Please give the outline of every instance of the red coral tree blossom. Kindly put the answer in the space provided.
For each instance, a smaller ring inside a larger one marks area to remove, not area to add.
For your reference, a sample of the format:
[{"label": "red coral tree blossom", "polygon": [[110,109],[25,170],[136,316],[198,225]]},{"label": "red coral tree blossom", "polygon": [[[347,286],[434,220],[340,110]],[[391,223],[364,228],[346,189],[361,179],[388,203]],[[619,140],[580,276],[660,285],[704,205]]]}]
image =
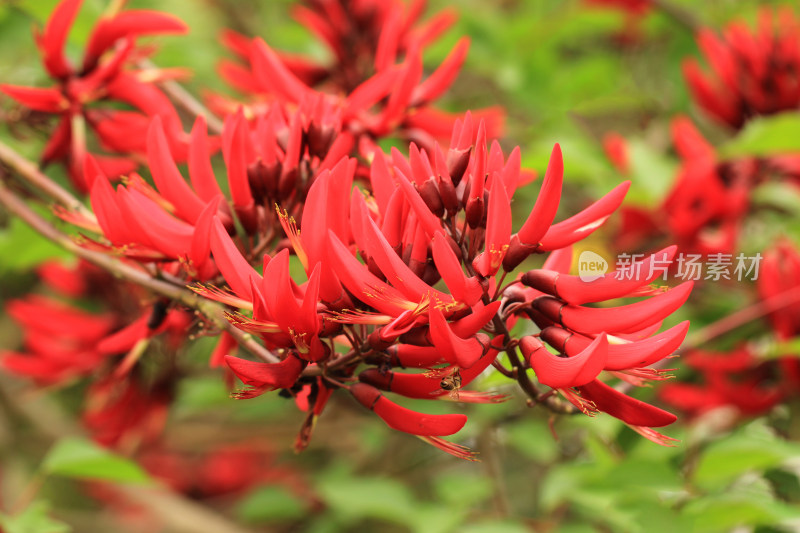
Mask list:
[{"label": "red coral tree blossom", "polygon": [[687,59],[683,64],[684,75],[697,105],[714,120],[735,129],[741,128],[747,120],[755,116],[772,114],[787,110],[796,110],[800,105],[800,80],[796,74],[800,69],[800,42],[798,38],[798,21],[788,6],[775,11],[765,8],[760,9],[757,30],[751,31],[744,21],[731,22],[718,37],[711,29],[702,29],[697,36],[697,42],[710,68],[704,71],[695,59]]},{"label": "red coral tree blossom", "polygon": [[[344,135],[353,137],[358,155],[368,159],[376,148],[376,140],[391,136],[414,142],[430,151],[436,141],[446,140],[458,115],[436,109],[431,105],[444,94],[454,81],[467,55],[470,39],[462,38],[440,64],[425,77],[421,53],[456,20],[452,11],[444,11],[419,24],[426,2],[418,1],[406,6],[398,0],[363,1],[339,0],[329,2],[315,0],[295,9],[295,17],[328,47],[333,58],[332,64],[319,64],[307,58],[278,53],[260,38],[253,39],[231,32],[223,33],[223,42],[237,57],[238,61],[225,61],[220,66],[220,73],[230,84],[248,95],[247,109],[256,114],[276,101],[302,105],[309,100],[316,101],[321,93],[327,95],[328,105],[341,110],[340,127]],[[498,107],[472,113],[478,118],[484,119],[490,137],[499,136],[504,116]],[[212,99],[212,107],[225,113],[234,111],[241,103],[217,97]]]},{"label": "red coral tree blossom", "polygon": [[[180,158],[185,158],[185,140],[180,118],[169,99],[153,83],[171,75],[165,70],[139,70],[126,68],[145,57],[144,50],[136,46],[135,40],[138,36],[171,33],[184,33],[187,29],[183,22],[168,14],[144,10],[108,12],[97,22],[90,34],[81,64],[75,66],[64,54],[68,35],[83,0],[64,0],[54,10],[43,31],[35,33],[45,69],[55,83],[54,87],[38,88],[1,84],[0,90],[30,109],[58,116],[59,122],[41,156],[42,165],[61,160],[66,164],[75,188],[84,191],[88,189],[82,167],[88,149],[85,129],[87,124],[106,151],[127,156],[96,156],[97,161],[105,175],[113,177],[130,172],[138,165],[127,155],[144,153],[142,141],[151,117],[160,115],[167,126],[170,149]],[[98,107],[94,103],[115,102],[126,104],[132,110],[121,110],[111,106]],[[123,4],[115,3],[117,9]]]},{"label": "red coral tree blossom", "polygon": [[[738,246],[741,232],[752,211],[752,196],[758,187],[770,181],[797,187],[800,179],[800,155],[792,152],[764,157],[724,157],[706,140],[689,118],[679,115],[672,121],[671,130],[674,147],[682,162],[675,180],[660,206],[652,213],[642,209],[628,207],[620,235],[621,242],[635,246],[644,241],[663,239],[677,244],[682,251],[706,255],[734,253]],[[616,150],[620,150],[618,140]]]},{"label": "red coral tree blossom", "polygon": [[[571,245],[593,232],[617,209],[627,189],[627,182],[575,216],[553,225],[563,178],[561,151],[556,145],[539,196],[525,224],[513,235],[510,201],[520,181],[519,149],[505,156],[497,143],[488,144],[483,122],[474,128],[470,118],[456,125],[449,150],[435,149],[432,155],[412,145],[409,158],[374,153],[369,192],[351,186],[355,165],[343,160],[332,170],[323,172],[312,185],[300,220],[285,225],[292,251],[304,269],[308,280],[295,282],[289,274],[289,249],[264,258],[263,276],[251,268],[220,220],[215,220],[210,249],[232,293],[203,292],[241,309],[228,317],[239,329],[259,335],[276,359],[263,363],[228,357],[228,365],[247,386],[238,396],[247,399],[278,388],[317,398],[298,444],[303,447],[331,391],[342,387],[394,429],[413,434],[457,456],[472,457],[465,449],[440,438],[460,431],[467,419],[462,414],[427,415],[406,409],[389,398],[388,393],[414,398],[484,402],[503,401],[498,394],[461,390],[494,363],[499,353],[507,352],[516,370],[503,369],[537,399],[545,399],[527,372],[531,367],[538,382],[557,390],[584,412],[606,411],[656,442],[666,443],[669,439],[652,429],[674,422],[675,416],[615,391],[600,380],[603,370],[637,384],[664,376],[646,367],[673,353],[686,334],[688,322],[654,336],[662,321],[687,299],[691,283],[664,292],[647,287],[664,269],[649,266],[669,264],[675,251],[673,247],[643,264],[644,277],[629,282],[608,277],[591,284],[564,274]],[[531,253],[553,252],[550,263],[503,287],[503,280]],[[538,337],[513,338],[508,329],[519,315],[529,315],[543,331]],[[654,296],[620,308],[592,309],[581,304],[629,296]],[[549,353],[541,340],[558,350],[559,356]]]},{"label": "red coral tree blossom", "polygon": [[[300,15],[333,49],[339,62],[320,70],[280,56],[261,40],[228,39],[247,64],[233,75],[251,95],[251,101],[228,108],[220,140],[225,176],[217,175],[212,160],[215,145],[200,118],[183,144],[171,110],[156,111],[134,152],[144,151],[150,176],[130,173],[118,186],[106,179],[102,162],[88,155],[73,167],[88,190],[95,219],[76,210],[59,213],[87,234],[70,247],[164,296],[134,322],[100,328],[74,350],[96,341],[101,348],[92,361],[109,356],[91,389],[84,421],[101,442],[124,449],[152,440],[167,412],[178,367],[174,349],[155,380],[147,381],[140,371],[143,347],[171,315],[185,318],[176,341],[185,341],[188,333],[220,336],[211,364],[223,363],[246,385],[233,395],[244,400],[278,389],[306,413],[295,447],[304,449],[333,392],[341,389],[395,430],[411,434],[457,457],[475,458],[467,448],[444,439],[461,431],[468,418],[461,412],[431,415],[404,407],[402,397],[463,403],[494,403],[508,400],[507,393],[470,389],[490,367],[518,384],[529,400],[560,412],[607,412],[656,443],[672,442],[656,430],[675,421],[674,415],[622,393],[607,383],[619,379],[636,386],[667,377],[650,366],[673,354],[687,333],[687,322],[660,332],[661,322],[683,304],[692,288],[690,283],[669,289],[652,285],[676,254],[671,246],[636,264],[640,273],[631,278],[616,272],[591,281],[569,275],[573,245],[591,235],[620,207],[630,183],[624,182],[579,213],[555,223],[561,197],[564,169],[560,146],[555,145],[537,199],[518,228],[512,217],[512,200],[531,174],[521,168],[520,148],[505,152],[493,138],[496,122],[471,115],[445,117],[430,105],[452,84],[467,51],[463,39],[437,69],[424,78],[420,51],[443,29],[438,21],[426,29],[414,26],[424,3],[404,8],[397,2],[316,2]],[[135,35],[173,29],[168,20],[151,13],[114,14],[101,21],[90,39],[85,70],[73,70],[60,56],[64,35],[80,2],[64,0],[48,25],[46,62],[59,83],[53,94],[101,71],[100,98],[122,98],[106,84],[132,76],[123,69]],[[380,151],[376,141],[392,136],[410,140],[407,151]],[[81,106],[58,107],[62,120],[93,116]],[[349,38],[366,25],[365,44],[377,38],[375,54]],[[33,346],[25,357],[46,365],[49,354]],[[235,339],[257,357],[256,361],[235,356]],[[89,373],[85,365],[66,366],[64,376]],[[134,79],[133,92],[140,97],[153,88]],[[549,254],[541,269],[528,259],[537,254]],[[194,308],[197,318],[190,326],[182,305]],[[32,329],[38,324],[20,311],[16,317]],[[510,333],[517,323],[526,328],[523,334]],[[360,58],[346,56],[352,43]],[[137,114],[135,133],[145,131]],[[187,173],[177,165],[186,158]],[[228,322],[219,320],[224,306]]]}]

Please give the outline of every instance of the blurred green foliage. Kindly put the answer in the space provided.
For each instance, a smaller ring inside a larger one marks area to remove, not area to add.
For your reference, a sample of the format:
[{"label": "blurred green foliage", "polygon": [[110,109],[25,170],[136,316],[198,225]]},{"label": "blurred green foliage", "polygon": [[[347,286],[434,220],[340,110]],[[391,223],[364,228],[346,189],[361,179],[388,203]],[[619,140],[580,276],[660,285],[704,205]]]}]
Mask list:
[{"label": "blurred green foliage", "polygon": [[[218,374],[203,368],[212,343],[205,340],[189,350],[184,370],[193,377],[184,381],[171,414],[168,439],[186,446],[206,446],[198,436],[210,432],[221,438],[266,439],[274,445],[277,465],[292,467],[309,479],[318,507],[278,485],[260,486],[231,506],[208,501],[242,522],[272,531],[337,532],[491,533],[558,532],[791,531],[798,529],[800,429],[786,408],[735,429],[722,415],[666,429],[681,440],[675,448],[659,448],[609,417],[550,420],[544,411],[528,409],[518,396],[503,406],[475,406],[461,441],[481,452],[482,463],[469,463],[449,457],[406,435],[395,435],[347,398],[337,398],[319,422],[311,447],[298,457],[288,453],[300,420],[291,401],[271,394],[248,402],[231,402]],[[522,0],[445,2],[431,1],[432,10],[452,4],[461,14],[457,25],[425,55],[427,65],[436,65],[462,34],[471,37],[471,50],[462,75],[444,103],[451,111],[501,104],[508,112],[507,145],[521,144],[524,164],[542,173],[554,141],[563,146],[569,195],[562,208],[565,213],[615,186],[621,179],[603,155],[600,139],[606,131],[618,131],[631,140],[631,202],[651,207],[662,199],[678,168],[668,135],[668,121],[677,113],[690,114],[724,154],[769,154],[800,148],[800,118],[795,114],[755,120],[737,136],[720,130],[695,113],[682,80],[679,64],[684,57],[698,55],[692,33],[659,11],[645,18],[640,41],[623,47],[614,37],[624,19],[618,12],[589,9],[579,1]],[[216,38],[223,26],[265,38],[273,47],[325,58],[325,50],[288,16],[292,1],[260,2],[253,0],[131,0],[130,7],[159,9],[178,15],[192,27],[189,36],[159,38],[158,65],[191,69],[186,86],[201,96],[206,90],[227,91],[215,71],[216,61],[226,54]],[[35,476],[36,471],[69,478],[128,482],[148,479],[136,465],[82,440],[62,440],[45,456],[40,446],[22,447],[6,429],[0,437],[5,473]],[[45,20],[57,0],[13,0],[0,3],[0,51],[2,82],[41,85],[45,80],[29,30],[30,22]],[[0,269],[4,294],[23,281],[25,271],[46,259],[65,255],[12,219],[0,231]],[[755,250],[769,238],[787,233],[800,242],[800,198],[766,188],[755,202],[774,207],[748,230]],[[61,533],[69,527],[48,517],[67,515],[72,496],[54,486],[45,493],[54,504],[53,513],[41,499],[15,514],[0,514],[5,533]],[[694,2],[676,2],[712,27],[739,16],[752,21],[757,7],[780,2],[736,1]],[[743,293],[734,289],[702,300],[692,317],[698,327],[740,307]],[[41,131],[17,129],[0,124],[0,137],[34,158],[45,139]],[[77,52],[106,2],[86,0],[69,40],[69,50]],[[75,404],[82,391],[77,384],[55,393],[67,405]],[[518,198],[515,208],[525,212],[536,192]],[[497,387],[504,382],[489,374],[477,386]],[[419,409],[434,413],[440,406],[421,401]],[[17,487],[4,479],[4,494]],[[87,526],[79,531],[108,531]]]}]

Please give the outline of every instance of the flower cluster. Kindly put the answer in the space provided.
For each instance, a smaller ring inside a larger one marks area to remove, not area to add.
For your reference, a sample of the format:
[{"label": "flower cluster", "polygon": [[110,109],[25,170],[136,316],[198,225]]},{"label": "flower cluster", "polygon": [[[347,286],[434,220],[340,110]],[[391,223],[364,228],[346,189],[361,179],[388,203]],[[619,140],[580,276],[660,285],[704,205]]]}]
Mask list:
[{"label": "flower cluster", "polygon": [[[659,206],[653,211],[629,207],[624,209],[618,245],[646,248],[659,239],[674,242],[684,251],[712,258],[732,254],[739,249],[743,226],[753,217],[753,194],[766,182],[796,189],[800,172],[800,155],[791,149],[777,154],[745,156],[723,155],[704,137],[688,117],[678,116],[671,121],[673,144],[680,159],[680,166],[675,181]],[[696,376],[697,383],[670,383],[660,389],[660,398],[693,417],[721,407],[731,408],[739,417],[761,414],[796,395],[799,372],[797,360],[782,347],[800,332],[796,326],[798,253],[788,241],[780,243],[764,253],[757,285],[756,305],[767,311],[772,327],[772,340],[768,342],[740,342],[733,351],[690,350],[684,360]],[[694,59],[684,61],[684,73],[695,104],[718,122],[739,130],[755,117],[797,109],[800,104],[800,86],[796,74],[800,64],[800,44],[797,39],[797,22],[791,10],[787,8],[776,11],[760,10],[758,31],[752,33],[743,22],[730,23],[720,39],[709,28],[698,32],[697,42],[712,71],[705,74]],[[617,134],[608,134],[604,140],[604,148],[613,165],[624,174],[630,171],[625,141]]]},{"label": "flower cluster", "polygon": [[[465,39],[425,78],[421,51],[448,26],[448,13],[418,25],[422,4],[392,1],[313,1],[295,15],[328,45],[334,59],[329,65],[276,53],[263,40],[227,33],[223,39],[239,58],[220,67],[224,77],[247,95],[245,103],[212,96],[212,108],[225,116],[219,137],[209,136],[205,118],[198,117],[186,139],[172,108],[134,113],[118,111],[104,116],[98,131],[106,149],[147,167],[112,184],[102,160],[78,150],[68,152],[76,183],[88,190],[93,216],[63,209],[58,214],[84,231],[79,243],[89,256],[112,256],[154,290],[165,285],[188,298],[165,297],[152,303],[127,293],[127,314],[88,318],[78,313],[50,328],[46,343],[33,320],[25,354],[5,355],[6,368],[50,383],[81,375],[95,375],[84,420],[99,442],[130,450],[130,440],[146,441],[163,422],[178,367],[173,351],[153,380],[142,372],[149,340],[166,329],[175,345],[188,341],[189,334],[222,336],[210,361],[224,364],[246,386],[233,394],[241,400],[279,389],[307,413],[295,446],[304,449],[332,393],[340,389],[396,430],[414,435],[453,455],[472,460],[472,451],[442,438],[462,430],[467,416],[459,412],[431,415],[404,408],[397,397],[470,403],[496,403],[510,398],[505,392],[469,390],[490,367],[517,383],[528,398],[562,412],[609,413],[654,442],[669,444],[671,439],[654,430],[672,423],[676,416],[627,395],[607,383],[616,379],[637,387],[667,375],[649,367],[674,353],[687,333],[687,322],[659,332],[662,323],[688,299],[691,282],[670,288],[653,285],[677,252],[670,246],[640,262],[650,277],[632,280],[610,274],[590,282],[571,275],[572,245],[591,235],[620,207],[630,184],[626,181],[575,215],[556,223],[564,174],[561,148],[555,145],[539,193],[522,225],[514,225],[511,206],[517,190],[532,181],[533,172],[522,168],[519,147],[505,152],[495,138],[500,120],[496,111],[449,116],[431,106],[453,82],[468,50]],[[134,101],[109,88],[119,85],[139,97],[157,102],[164,95],[126,69],[135,36],[182,29],[181,24],[147,11],[110,14],[95,28],[83,70],[72,70],[61,56],[64,35],[81,2],[63,0],[45,30],[45,61],[60,84],[51,91],[65,124],[75,125],[75,117],[95,118],[84,104],[102,98]],[[126,145],[110,142],[105,134],[126,117],[137,127],[125,131]],[[88,77],[100,81],[66,108],[60,102]],[[4,90],[31,106],[41,94],[4,85]],[[401,138],[405,149],[380,150],[378,140]],[[194,306],[200,318],[193,321],[183,307],[202,298],[205,305]],[[236,356],[237,340],[259,360]],[[227,325],[207,310],[226,309]],[[539,269],[532,257],[550,254]],[[31,309],[13,315],[23,322]]]},{"label": "flower cluster", "polygon": [[[37,272],[54,296],[31,295],[8,303],[5,310],[22,327],[24,347],[21,352],[5,350],[0,353],[0,362],[6,372],[31,379],[40,385],[63,386],[77,379],[90,376],[95,380],[86,392],[84,424],[97,441],[109,446],[127,450],[152,442],[160,436],[177,376],[174,363],[163,365],[155,375],[148,375],[137,363],[151,343],[163,342],[171,354],[184,342],[191,321],[190,315],[162,300],[154,300],[135,285],[115,283],[111,274],[81,261],[71,269],[58,263],[46,263]],[[76,303],[81,297],[103,302],[104,310],[94,313],[81,310]]]},{"label": "flower cluster", "polygon": [[[678,116],[671,123],[673,143],[681,161],[675,180],[661,204],[654,211],[627,206],[620,236],[621,243],[626,246],[638,246],[643,242],[661,239],[676,243],[683,251],[705,255],[734,253],[738,246],[742,229],[752,210],[752,197],[757,188],[765,183],[781,182],[796,186],[800,177],[800,154],[790,153],[765,157],[722,157],[702,135],[688,117]],[[606,151],[620,170],[624,169],[624,142],[612,136],[613,143],[607,145]]]},{"label": "flower cluster", "polygon": [[721,407],[732,408],[737,416],[755,416],[765,413],[780,403],[796,397],[800,380],[800,367],[795,348],[789,345],[788,350],[780,344],[789,342],[800,334],[800,324],[797,319],[800,302],[800,254],[789,242],[782,242],[766,252],[757,286],[762,305],[771,311],[768,316],[776,341],[765,346],[756,342],[742,343],[730,352],[717,352],[694,350],[685,356],[686,365],[702,377],[700,384],[670,383],[660,389],[659,394],[664,401],[691,416],[698,416]]},{"label": "flower cluster", "polygon": [[[294,106],[325,107],[335,109],[338,117],[326,127],[317,126],[325,133],[351,139],[359,156],[368,160],[375,150],[377,139],[393,136],[431,151],[436,141],[446,140],[459,116],[436,109],[432,105],[453,83],[467,55],[470,40],[462,37],[442,63],[425,77],[421,55],[455,20],[454,12],[444,11],[419,24],[426,2],[415,2],[407,6],[398,0],[376,0],[356,2],[346,0],[314,1],[294,9],[295,18],[324,43],[333,58],[331,64],[320,64],[302,56],[279,54],[260,38],[250,39],[230,31],[223,33],[223,42],[236,56],[236,61],[222,61],[219,70],[223,78],[250,98],[244,105],[248,115],[262,113],[264,109],[279,104]],[[499,108],[472,112],[476,119],[484,120],[489,138],[499,136],[504,116]],[[243,103],[219,97],[212,101],[213,107],[222,113],[234,112]]]},{"label": "flower cluster", "polygon": [[[138,164],[129,155],[145,153],[142,139],[152,117],[159,115],[167,126],[170,149],[179,159],[185,159],[185,138],[180,117],[170,101],[154,84],[158,81],[172,78],[176,73],[164,70],[130,67],[146,57],[147,50],[135,45],[138,36],[172,33],[184,33],[187,29],[184,23],[171,15],[146,10],[108,11],[94,27],[89,37],[80,66],[72,64],[65,54],[65,45],[70,30],[83,0],[66,0],[57,6],[37,40],[45,69],[56,84],[50,88],[38,88],[1,84],[0,90],[30,109],[58,116],[59,121],[40,158],[43,165],[56,161],[65,163],[75,187],[83,191],[87,190],[82,167],[87,150],[86,125],[95,133],[102,148],[117,155],[95,156],[105,176],[116,177],[134,170]],[[112,5],[117,9],[123,5],[118,2]],[[120,104],[130,109],[120,109]]]},{"label": "flower cluster", "polygon": [[796,110],[800,105],[800,80],[796,74],[800,69],[800,43],[797,38],[798,23],[789,7],[774,12],[765,8],[761,10],[757,30],[753,33],[742,20],[734,22],[725,27],[721,38],[709,29],[702,29],[697,36],[697,43],[711,69],[705,73],[695,59],[687,59],[683,64],[684,75],[697,105],[714,120],[735,129],[741,128],[747,120],[755,116],[772,114],[787,110]]}]

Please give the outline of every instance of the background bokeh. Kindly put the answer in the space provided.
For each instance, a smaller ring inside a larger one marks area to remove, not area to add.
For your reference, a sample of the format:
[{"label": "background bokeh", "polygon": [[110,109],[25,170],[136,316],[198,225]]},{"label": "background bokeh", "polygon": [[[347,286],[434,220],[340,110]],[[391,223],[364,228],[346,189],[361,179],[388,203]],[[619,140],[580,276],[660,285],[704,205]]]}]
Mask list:
[{"label": "background bokeh", "polygon": [[[170,448],[188,455],[246,442],[259,458],[224,466],[239,471],[262,468],[267,475],[246,492],[222,497],[198,495],[197,499],[254,531],[474,533],[558,532],[793,531],[800,527],[800,450],[797,405],[788,402],[753,420],[721,408],[691,421],[683,418],[665,432],[681,441],[674,447],[660,447],[640,437],[612,417],[552,417],[545,409],[529,409],[511,384],[487,374],[479,386],[513,395],[505,405],[473,405],[459,442],[480,452],[481,463],[460,462],[406,435],[392,433],[348,397],[337,397],[319,422],[311,446],[299,456],[290,451],[300,422],[291,401],[272,393],[250,401],[233,401],[218,373],[205,368],[211,340],[199,338],[183,355],[185,378],[169,414],[166,439]],[[657,7],[640,20],[634,33],[623,34],[627,16],[620,10],[591,7],[581,1],[463,0],[455,2],[431,1],[430,12],[448,6],[457,10],[460,20],[424,57],[437,65],[462,34],[471,37],[471,50],[460,77],[443,102],[452,111],[500,104],[507,112],[505,147],[521,146],[524,165],[543,173],[553,142],[563,146],[566,192],[561,212],[573,212],[623,180],[603,151],[602,138],[615,130],[628,140],[632,186],[627,202],[648,209],[661,202],[680,164],[672,148],[668,124],[677,113],[689,114],[713,145],[753,151],[752,129],[734,135],[707,120],[692,104],[680,67],[682,58],[699,55],[691,28]],[[156,64],[192,70],[184,85],[199,97],[206,91],[229,91],[214,70],[225,53],[217,38],[222,27],[264,37],[274,48],[322,57],[326,52],[289,14],[292,2],[245,0],[130,0],[130,7],[151,8],[176,14],[192,28],[188,36],[159,38]],[[48,468],[41,463],[54,443],[77,433],[73,416],[83,394],[81,382],[47,391],[3,374],[0,379],[0,509],[12,514],[14,504]],[[153,531],[157,520],[136,507],[91,497],[85,482],[54,474],[37,487],[34,506],[2,523],[8,533],[66,532],[62,522],[81,532]],[[56,2],[52,0],[0,1],[0,78],[19,85],[42,85],[45,79],[29,29],[45,20]],[[31,269],[46,259],[69,256],[0,212],[0,297],[5,301],[39,288]],[[763,251],[777,235],[800,236],[800,195],[783,190],[762,193],[764,210],[745,230],[741,250]],[[671,321],[693,320],[689,337],[751,302],[752,282],[703,286]],[[735,17],[754,21],[758,8],[779,2],[673,0],[705,26],[720,27]],[[7,99],[0,101],[0,137],[24,154],[35,157],[45,138],[40,129],[14,123],[15,106]],[[709,347],[725,350],[744,340],[768,339],[766,323],[758,318],[715,340]],[[87,0],[68,43],[78,49],[106,2]],[[584,245],[611,256],[618,219]],[[0,346],[11,350],[21,341],[18,327],[5,314],[0,319]],[[778,130],[767,124],[766,144],[800,133],[800,118]],[[128,463],[107,458],[106,468],[123,481]],[[671,360],[679,379],[694,379],[677,358]],[[533,187],[514,207],[525,211],[537,188]],[[65,181],[64,171],[53,166],[48,175]],[[655,401],[654,389],[644,389],[638,397]]]}]

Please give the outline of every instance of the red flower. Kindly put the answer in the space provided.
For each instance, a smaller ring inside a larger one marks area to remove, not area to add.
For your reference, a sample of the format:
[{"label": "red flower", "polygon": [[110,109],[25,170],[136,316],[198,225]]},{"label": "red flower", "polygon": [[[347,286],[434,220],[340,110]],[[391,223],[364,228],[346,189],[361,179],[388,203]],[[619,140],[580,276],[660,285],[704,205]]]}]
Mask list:
[{"label": "red flower", "polygon": [[690,58],[683,63],[684,74],[695,101],[706,113],[719,122],[737,129],[753,116],[774,114],[782,111],[796,109],[800,106],[800,82],[795,75],[800,68],[800,45],[796,40],[798,24],[790,8],[786,7],[774,13],[765,8],[760,11],[758,29],[753,33],[744,22],[736,21],[726,26],[721,39],[710,30],[704,29],[698,33],[697,42],[711,69],[711,73],[703,71],[696,60]]},{"label": "red flower", "polygon": [[392,402],[385,397],[375,388],[364,383],[358,383],[350,386],[349,391],[363,406],[374,412],[388,425],[394,429],[415,435],[432,437],[445,436],[451,435],[461,430],[465,424],[467,419],[466,415],[427,415],[406,409]]},{"label": "red flower", "polygon": [[[747,346],[743,345],[729,353],[695,350],[685,355],[685,365],[699,374],[701,381],[697,383],[667,383],[659,389],[659,396],[665,402],[692,417],[696,417],[713,410],[723,408],[732,408],[740,416],[757,416],[765,413],[784,399],[786,393],[795,394],[796,384],[780,367],[772,362],[760,362]],[[779,379],[779,383],[771,383],[775,376]]]},{"label": "red flower", "polygon": [[[267,101],[271,106],[275,100],[297,104],[320,97],[319,88],[331,95],[346,95],[338,105],[342,108],[340,131],[356,135],[359,154],[368,159],[376,147],[375,140],[393,134],[432,150],[436,139],[447,138],[457,117],[431,108],[430,104],[444,93],[454,81],[465,58],[469,44],[467,38],[459,41],[445,60],[423,81],[422,50],[448,28],[454,18],[452,13],[444,12],[421,27],[414,27],[423,7],[420,2],[407,10],[400,1],[362,2],[315,2],[296,10],[297,19],[305,25],[331,49],[335,59],[333,66],[317,65],[309,59],[279,54],[258,38],[249,43],[246,37],[230,32],[223,34],[223,42],[237,55],[240,62],[223,62],[219,71],[230,84],[257,97],[255,108]],[[502,125],[502,114],[496,108],[481,112],[491,136],[497,135]]]},{"label": "red flower", "polygon": [[[83,0],[62,0],[53,12],[44,30],[37,38],[45,69],[56,82],[55,87],[44,89],[0,84],[1,90],[28,108],[60,116],[60,121],[42,155],[42,164],[63,160],[67,164],[73,184],[80,190],[88,190],[89,184],[84,182],[83,164],[87,151],[84,129],[86,123],[95,132],[101,145],[109,151],[127,154],[145,152],[142,140],[151,116],[161,115],[167,123],[171,150],[180,158],[185,158],[185,144],[180,118],[170,102],[152,83],[167,73],[124,70],[140,51],[135,48],[135,38],[141,35],[186,32],[186,25],[170,15],[151,11],[129,11],[110,14],[98,21],[90,34],[81,67],[74,67],[64,54],[66,39]],[[130,158],[98,156],[97,161],[104,174],[113,177],[129,172],[137,166]],[[88,104],[102,100],[112,100],[126,104],[136,110],[96,109]]]}]

